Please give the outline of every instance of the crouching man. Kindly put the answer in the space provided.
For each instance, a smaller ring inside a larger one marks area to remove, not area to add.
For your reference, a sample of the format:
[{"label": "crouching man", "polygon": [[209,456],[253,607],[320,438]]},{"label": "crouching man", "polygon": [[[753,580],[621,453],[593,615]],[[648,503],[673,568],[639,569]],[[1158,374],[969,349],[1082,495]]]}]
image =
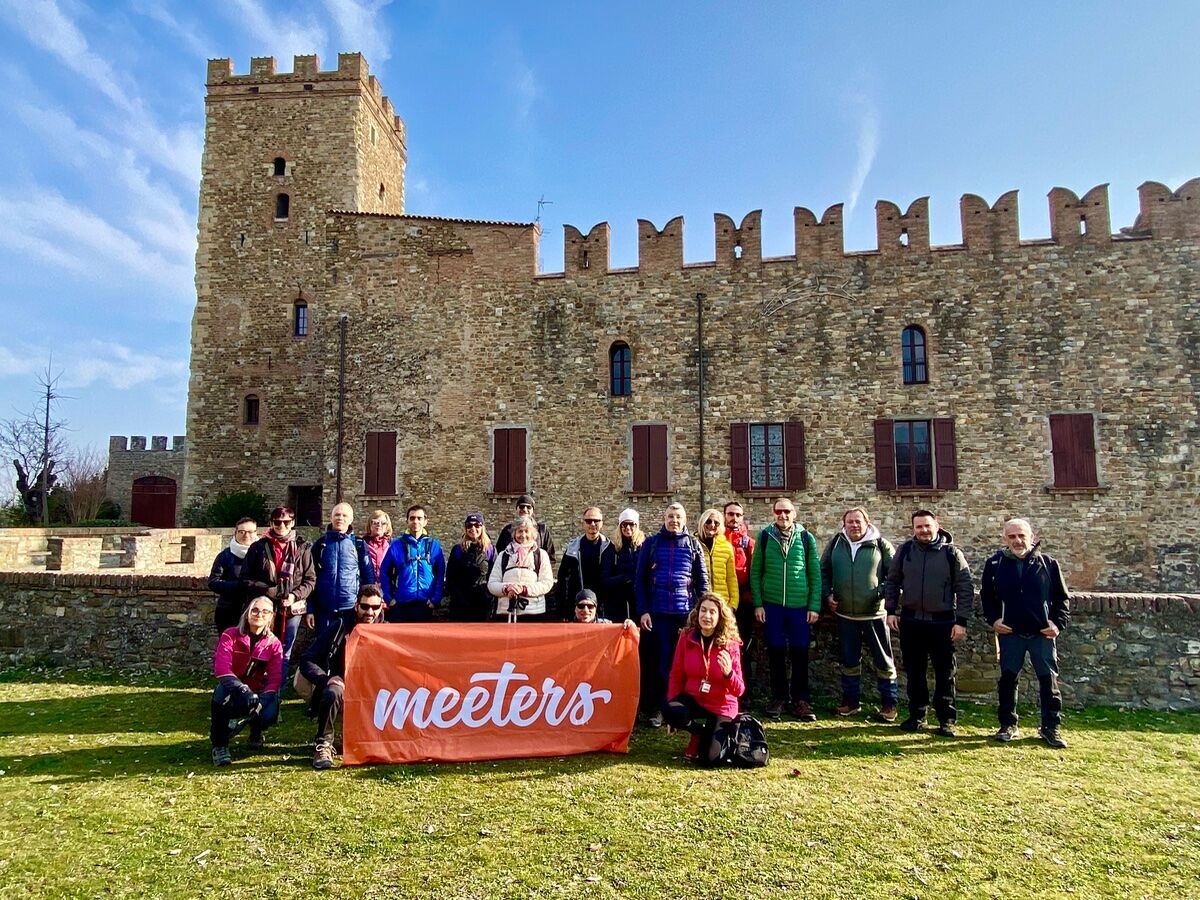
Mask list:
[{"label": "crouching man", "polygon": [[1040,736],[1048,746],[1061,749],[1067,746],[1060,732],[1062,700],[1057,680],[1058,672],[1056,638],[1069,619],[1069,595],[1059,564],[1050,556],[1040,553],[1028,520],[1014,517],[1005,523],[1002,534],[1005,547],[986,560],[981,577],[981,601],[986,619],[998,636],[1000,672],[998,686],[1000,727],[994,738],[1003,743],[1018,737],[1016,705],[1018,678],[1027,653],[1039,681],[1041,717]]},{"label": "crouching man", "polygon": [[334,618],[317,634],[301,662],[300,672],[313,686],[311,705],[317,716],[317,730],[312,767],[320,771],[333,767],[333,744],[336,722],[342,711],[344,698],[345,654],[346,640],[356,626],[376,623],[382,619],[383,595],[379,586],[371,584],[361,588],[355,605],[350,612]]}]

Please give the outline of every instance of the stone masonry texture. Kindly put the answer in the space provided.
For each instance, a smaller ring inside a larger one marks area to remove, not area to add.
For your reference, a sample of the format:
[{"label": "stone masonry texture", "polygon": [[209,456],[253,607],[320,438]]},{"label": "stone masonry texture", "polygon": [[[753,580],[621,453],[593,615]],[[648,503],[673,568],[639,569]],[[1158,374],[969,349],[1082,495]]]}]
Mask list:
[{"label": "stone masonry texture", "polygon": [[[763,258],[758,214],[714,217],[714,261],[683,264],[683,219],[639,224],[639,266],[610,269],[607,224],[565,231],[565,272],[537,274],[538,227],[530,224],[441,219],[403,213],[405,133],[359,55],[342,54],[335,71],[321,72],[313,57],[296,57],[293,73],[276,74],[273,60],[254,60],[250,75],[233,75],[229,60],[210,61],[193,332],[184,504],[248,485],[283,503],[296,485],[320,488],[326,515],[336,499],[336,471],[360,521],[377,506],[401,520],[409,503],[426,504],[432,531],[448,543],[458,539],[463,513],[482,509],[494,535],[513,512],[513,497],[492,492],[492,435],[495,427],[527,427],[529,489],[560,542],[578,531],[581,510],[599,504],[613,527],[618,509],[634,505],[651,531],[672,499],[683,501],[693,519],[701,508],[739,498],[756,529],[769,522],[773,492],[733,493],[729,460],[731,424],[800,420],[806,429],[806,489],[792,493],[800,518],[825,544],[848,506],[865,505],[885,536],[899,542],[918,506],[936,510],[977,573],[1009,516],[1027,516],[1076,591],[1194,591],[1200,577],[1200,480],[1194,451],[1200,438],[1200,179],[1176,189],[1146,182],[1136,223],[1112,233],[1106,185],[1079,195],[1063,187],[1050,190],[1051,237],[1020,240],[1016,191],[994,201],[962,197],[962,244],[930,247],[927,200],[877,204],[878,250],[845,253],[840,205],[820,215],[797,207],[794,256]],[[876,489],[873,420],[953,418],[958,489],[883,492]],[[1053,489],[1049,415],[1086,412],[1096,418],[1098,488]],[[668,492],[654,496],[631,493],[631,428],[644,422],[668,425]],[[397,432],[395,495],[365,494],[366,434]],[[924,328],[928,342],[929,384],[903,384],[900,333],[909,324]],[[609,394],[608,353],[615,340],[632,348],[632,395]],[[298,338],[291,327],[297,298],[309,304],[310,333]],[[241,405],[248,394],[260,399],[260,423],[244,425]],[[339,404],[340,321],[346,331],[344,396]],[[290,217],[274,220],[275,196],[290,192]],[[270,174],[276,157],[287,160],[287,175]]]}]

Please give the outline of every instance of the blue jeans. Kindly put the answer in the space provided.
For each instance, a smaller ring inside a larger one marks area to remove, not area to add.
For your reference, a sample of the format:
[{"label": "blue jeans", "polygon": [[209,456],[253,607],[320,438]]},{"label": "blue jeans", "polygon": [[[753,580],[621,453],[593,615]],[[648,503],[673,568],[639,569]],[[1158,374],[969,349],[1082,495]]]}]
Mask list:
[{"label": "blue jeans", "polygon": [[808,611],[807,607],[797,608],[786,608],[782,605],[771,603],[764,603],[765,617],[765,633],[768,648],[799,647],[807,648],[811,641],[811,628],[807,619]]},{"label": "blue jeans", "polygon": [[290,654],[301,624],[302,615],[287,615],[281,639],[283,660],[282,679],[280,690],[281,695],[289,683]]},{"label": "blue jeans", "polygon": [[862,649],[865,642],[870,653],[877,677],[877,683],[882,707],[896,707],[898,700],[897,675],[886,620],[882,617],[869,620],[852,620],[838,616],[837,620],[840,662],[842,673],[842,690],[843,702],[850,706],[857,706],[861,698],[861,677]]},{"label": "blue jeans", "polygon": [[[231,719],[247,716],[248,709],[244,693],[238,689],[230,690],[222,683],[218,683],[213,695],[211,705],[211,720],[210,737],[213,747],[227,747],[230,739],[229,724]],[[278,718],[279,706],[279,694],[274,692],[266,692],[259,695],[262,710],[250,721],[251,729],[260,731],[275,724]]]},{"label": "blue jeans", "polygon": [[1019,718],[1016,711],[1018,678],[1027,654],[1039,681],[1041,724],[1043,729],[1056,729],[1061,723],[1062,700],[1057,680],[1058,668],[1055,640],[1040,634],[1028,635],[998,635],[1001,673],[998,685],[999,705],[998,716],[1001,727],[1015,726]]}]

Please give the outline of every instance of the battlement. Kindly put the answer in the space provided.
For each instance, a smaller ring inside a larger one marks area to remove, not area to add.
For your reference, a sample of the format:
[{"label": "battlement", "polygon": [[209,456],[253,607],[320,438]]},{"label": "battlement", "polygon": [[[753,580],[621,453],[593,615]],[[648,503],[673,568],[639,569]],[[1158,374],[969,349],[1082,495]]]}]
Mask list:
[{"label": "battlement", "polygon": [[147,451],[186,452],[186,436],[177,435],[172,438],[170,447],[168,447],[168,437],[155,435],[151,437],[149,449],[147,445],[147,438],[143,436],[109,436],[109,453],[120,452],[142,452]]},{"label": "battlement", "polygon": [[[1116,239],[1200,239],[1200,178],[1191,179],[1174,192],[1161,183],[1149,181],[1139,187],[1140,212],[1134,225],[1112,234],[1107,183],[1096,186],[1080,197],[1065,187],[1055,187],[1048,193],[1051,238],[1021,242],[1016,189],[1003,194],[992,204],[974,193],[960,197],[961,245],[931,246],[928,196],[913,200],[905,211],[892,201],[880,200],[876,205],[877,249],[853,255],[873,255],[896,260],[939,252],[995,253],[1015,250],[1024,244],[1075,247],[1110,245]],[[808,264],[845,258],[842,203],[829,207],[820,219],[807,207],[794,208],[795,261]],[[727,213],[714,214],[715,266],[728,268],[760,266],[763,262],[761,239],[761,209],[748,213],[738,225]],[[650,220],[638,219],[639,264],[636,268],[619,270],[658,274],[683,270],[683,217],[674,217],[660,230]],[[585,235],[573,225],[564,225],[564,274],[571,277],[595,277],[613,272],[609,264],[610,226],[602,221]]]},{"label": "battlement", "polygon": [[211,94],[215,91],[224,95],[231,88],[255,94],[277,95],[281,93],[305,92],[326,93],[344,88],[348,82],[353,82],[372,97],[403,143],[405,136],[405,127],[377,78],[370,74],[368,63],[361,53],[339,53],[337,68],[321,71],[318,55],[294,55],[292,72],[278,72],[275,57],[253,57],[250,61],[250,71],[245,74],[234,74],[232,60],[228,58],[208,59],[206,83]]}]

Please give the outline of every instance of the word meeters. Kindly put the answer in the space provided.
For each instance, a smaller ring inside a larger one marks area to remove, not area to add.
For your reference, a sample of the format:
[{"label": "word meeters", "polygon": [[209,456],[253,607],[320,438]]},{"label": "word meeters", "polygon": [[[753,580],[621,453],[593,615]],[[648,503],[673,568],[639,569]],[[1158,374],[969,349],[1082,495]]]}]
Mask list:
[{"label": "word meeters", "polygon": [[559,726],[565,719],[577,727],[591,721],[597,703],[611,703],[612,691],[593,689],[590,683],[581,681],[567,700],[567,690],[548,677],[543,680],[540,691],[530,684],[520,684],[509,694],[512,683],[528,681],[528,676],[517,672],[514,663],[504,662],[499,672],[479,672],[470,678],[472,686],[464,693],[452,687],[443,687],[432,693],[429,688],[381,690],[377,693],[374,708],[374,726],[382,732],[389,723],[393,728],[403,729],[409,720],[415,728],[452,728],[460,725],[477,729],[486,725],[528,727],[543,717],[550,726]]}]

